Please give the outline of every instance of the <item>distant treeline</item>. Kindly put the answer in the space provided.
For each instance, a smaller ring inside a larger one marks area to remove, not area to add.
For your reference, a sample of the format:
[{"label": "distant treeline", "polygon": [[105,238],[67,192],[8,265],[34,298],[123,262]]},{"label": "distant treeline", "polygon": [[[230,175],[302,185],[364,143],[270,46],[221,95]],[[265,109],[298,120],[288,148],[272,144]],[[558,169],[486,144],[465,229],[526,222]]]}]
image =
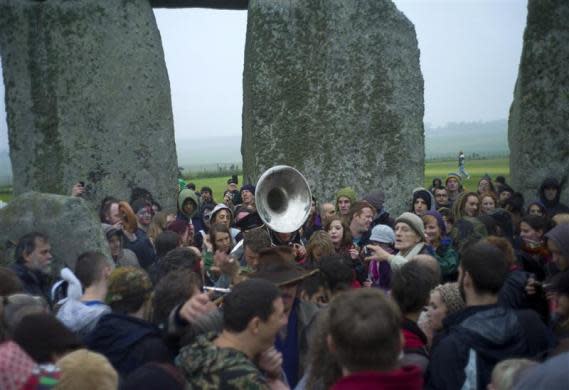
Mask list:
[{"label": "distant treeline", "polygon": [[193,168],[189,169],[185,169],[180,166],[180,176],[187,180],[190,179],[194,179],[213,178],[218,177],[225,176],[229,178],[233,175],[243,175],[242,165],[235,163],[232,164],[217,164],[217,166],[213,167],[210,165],[206,167],[202,167],[198,169]]}]

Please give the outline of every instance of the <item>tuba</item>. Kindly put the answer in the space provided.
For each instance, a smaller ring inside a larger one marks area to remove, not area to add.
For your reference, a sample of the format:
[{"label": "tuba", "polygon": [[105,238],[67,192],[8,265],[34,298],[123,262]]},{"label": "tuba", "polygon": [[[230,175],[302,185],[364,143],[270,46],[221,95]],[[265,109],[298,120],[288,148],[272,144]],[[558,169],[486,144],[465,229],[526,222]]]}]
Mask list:
[{"label": "tuba", "polygon": [[312,200],[310,188],[306,179],[298,170],[289,166],[279,165],[268,169],[260,177],[257,184],[255,194],[255,200],[257,211],[261,219],[271,230],[281,233],[290,233],[299,229],[305,222],[309,216]]}]

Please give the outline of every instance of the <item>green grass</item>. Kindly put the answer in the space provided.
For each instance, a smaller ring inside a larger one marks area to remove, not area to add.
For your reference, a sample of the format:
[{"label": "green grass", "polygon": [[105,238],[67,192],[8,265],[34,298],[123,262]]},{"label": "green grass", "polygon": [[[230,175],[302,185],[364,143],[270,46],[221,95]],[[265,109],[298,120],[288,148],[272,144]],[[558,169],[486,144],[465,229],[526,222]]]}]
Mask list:
[{"label": "green grass", "polygon": [[[487,174],[494,178],[499,175],[505,176],[508,182],[509,178],[509,158],[501,158],[499,159],[477,160],[466,161],[465,166],[466,170],[470,175],[470,179],[464,179],[463,184],[467,190],[476,190],[480,178]],[[450,160],[448,161],[443,161],[427,162],[425,169],[425,173],[424,188],[431,188],[432,181],[436,176],[444,180],[449,173],[458,171],[457,160]]]},{"label": "green grass", "polygon": [[[506,158],[499,159],[477,160],[466,160],[466,170],[472,177],[468,180],[464,180],[463,185],[469,190],[476,190],[478,182],[483,175],[488,174],[494,179],[498,174],[504,176],[509,180],[509,160]],[[438,177],[444,180],[449,173],[458,171],[456,159],[448,161],[441,161],[427,162],[425,169],[425,179],[423,184],[425,188],[430,188],[433,178]],[[216,201],[221,202],[223,193],[226,188],[226,183],[229,176],[222,176],[220,177],[197,179],[189,179],[185,181],[195,183],[197,190],[204,186],[211,187]],[[7,202],[12,198],[11,187],[0,187],[0,200]],[[243,182],[243,177],[239,175],[239,180],[240,186]]]},{"label": "green grass", "polygon": [[[212,189],[214,198],[217,202],[221,202],[223,199],[223,194],[227,187],[227,181],[231,176],[223,176],[221,177],[208,178],[198,179],[186,179],[186,182],[193,182],[196,186],[196,190],[200,190],[204,186],[210,187]],[[239,176],[239,188],[243,183],[243,176]]]}]

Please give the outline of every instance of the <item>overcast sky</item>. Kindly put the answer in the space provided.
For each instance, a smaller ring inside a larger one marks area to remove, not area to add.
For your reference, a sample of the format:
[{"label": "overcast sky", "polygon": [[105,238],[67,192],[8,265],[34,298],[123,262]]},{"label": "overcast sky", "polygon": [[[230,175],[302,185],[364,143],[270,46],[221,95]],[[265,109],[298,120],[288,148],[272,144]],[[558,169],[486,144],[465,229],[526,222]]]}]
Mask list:
[{"label": "overcast sky", "polygon": [[[425,82],[425,122],[437,127],[453,121],[483,121],[507,118],[517,74],[527,13],[527,0],[395,0],[396,5],[415,25],[421,53],[421,67]],[[242,76],[247,13],[243,11],[223,11],[195,9],[155,10],[163,42],[170,79],[176,132],[177,137],[224,135],[237,135],[241,133]],[[7,146],[7,130],[4,105],[4,87],[0,83],[0,150]]]}]

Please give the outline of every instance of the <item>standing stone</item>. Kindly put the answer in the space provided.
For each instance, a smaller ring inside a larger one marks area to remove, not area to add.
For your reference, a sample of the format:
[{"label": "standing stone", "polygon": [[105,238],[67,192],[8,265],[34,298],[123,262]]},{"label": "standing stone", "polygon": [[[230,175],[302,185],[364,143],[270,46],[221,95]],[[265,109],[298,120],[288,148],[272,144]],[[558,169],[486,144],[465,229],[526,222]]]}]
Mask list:
[{"label": "standing stone", "polygon": [[39,232],[48,236],[52,251],[53,258],[51,267],[54,275],[58,275],[60,269],[64,266],[74,268],[77,257],[82,253],[89,250],[99,251],[105,254],[111,262],[109,247],[103,233],[101,225],[97,215],[85,200],[79,198],[33,192],[29,192],[15,198],[4,208],[0,210],[0,252],[4,253],[2,265],[7,265],[14,260],[12,252],[9,247],[8,242],[15,244],[20,237],[31,232]]},{"label": "standing stone", "polygon": [[523,194],[527,202],[537,198],[536,190],[546,176],[556,177],[563,185],[561,201],[569,205],[569,3],[565,0],[529,0],[527,22],[518,77],[514,93],[514,99],[510,110],[509,125],[510,169],[512,186]]},{"label": "standing stone", "polygon": [[24,1],[0,0],[0,53],[3,63],[11,161],[13,169],[13,187],[16,194],[32,190],[51,193],[68,194],[74,182],[84,181],[88,190],[87,199],[97,202],[109,194],[127,200],[132,188],[138,186],[146,188],[165,206],[174,206],[177,164],[169,84],[159,32],[148,0],[76,0]]},{"label": "standing stone", "polygon": [[381,189],[387,192],[386,207],[395,212],[404,210],[413,188],[423,182],[424,159],[423,96],[423,80],[420,69],[418,44],[413,24],[388,0],[250,0],[249,7],[247,37],[245,53],[242,155],[246,181],[254,182],[265,169],[277,164],[291,165],[305,174],[315,195],[322,199],[331,199],[335,191],[344,186],[352,186],[360,195],[372,189]]}]

